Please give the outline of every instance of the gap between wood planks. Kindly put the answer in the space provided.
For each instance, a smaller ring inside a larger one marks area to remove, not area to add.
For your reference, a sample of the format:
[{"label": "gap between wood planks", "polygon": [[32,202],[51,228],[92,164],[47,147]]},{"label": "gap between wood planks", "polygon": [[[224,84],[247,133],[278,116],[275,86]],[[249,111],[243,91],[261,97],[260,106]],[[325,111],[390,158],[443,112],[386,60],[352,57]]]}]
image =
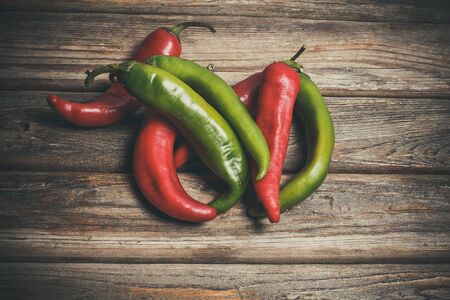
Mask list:
[{"label": "gap between wood planks", "polygon": [[[350,93],[345,95],[340,95],[340,93],[329,89],[321,91],[322,96],[326,98],[350,98],[350,102],[352,98],[365,98],[384,99],[388,98],[393,99],[440,99],[450,100],[450,94],[447,93],[425,92],[405,91],[408,96],[402,96],[404,91],[381,91],[381,94],[379,91],[365,90],[355,90],[347,91]],[[78,94],[84,96],[87,94],[93,94],[98,93],[98,96],[109,88],[109,84],[104,85],[99,85],[98,89],[90,87],[82,90],[75,89],[41,89],[43,90],[35,89],[22,89],[8,88],[6,87],[0,88],[0,92],[27,92],[34,93],[32,92],[51,94],[59,92],[64,93],[69,93],[74,95]],[[83,100],[71,99],[71,101],[78,102],[88,102],[93,101],[96,97],[90,97],[93,99],[87,100]]]},{"label": "gap between wood planks", "polygon": [[[199,265],[203,264],[210,265],[247,265],[251,266],[266,265],[275,265],[279,266],[288,265],[296,265],[300,266],[311,265],[372,265],[427,265],[432,264],[439,265],[450,264],[450,258],[443,259],[429,258],[402,259],[402,258],[363,260],[359,259],[351,260],[326,260],[322,261],[318,260],[314,260],[301,262],[297,261],[292,262],[284,261],[279,262],[249,261],[233,261],[229,262],[219,261],[192,261],[186,260],[180,261],[168,259],[164,260],[125,258],[65,258],[61,258],[53,256],[43,257],[22,257],[3,259],[0,260],[0,264],[22,264],[33,263],[37,264],[41,263],[50,264],[96,264],[119,265],[127,264],[128,265],[153,265],[157,264],[164,265]],[[450,267],[449,274],[450,276]]]},{"label": "gap between wood planks", "polygon": [[[326,97],[353,98],[359,98],[363,97],[372,98],[384,98],[403,99],[401,98],[416,99],[424,98],[431,99],[448,99],[450,102],[450,97],[448,93],[432,92],[402,91],[384,91],[362,90],[347,90],[339,89],[335,90],[329,89],[321,89],[322,95]],[[99,93],[106,91],[109,85],[96,85],[98,86],[89,87],[89,89],[83,87],[75,88],[70,87],[68,88],[55,88],[51,90],[44,86],[40,89],[35,87],[29,88],[18,89],[14,87],[9,88],[5,87],[0,88],[0,91],[11,92],[35,92],[56,93],[60,92],[77,94],[92,93],[98,92]]]},{"label": "gap between wood planks", "polygon": [[[24,14],[28,13],[45,14],[59,14],[64,15],[68,14],[73,15],[79,14],[88,15],[114,15],[127,17],[132,16],[149,16],[149,14],[126,12],[79,11],[74,11],[30,10],[2,10],[0,13],[9,13]],[[441,24],[450,24],[450,21],[443,22],[421,21],[416,21],[372,20],[350,19],[341,19],[341,20],[333,18],[302,18],[302,20],[311,21],[323,21],[346,22],[368,23],[403,24],[422,24],[426,25]],[[180,12],[166,12],[168,13],[159,12],[150,14],[154,16],[170,16],[203,17],[223,17],[223,15],[207,14],[198,14],[192,13],[188,14]],[[260,19],[276,19],[281,17],[279,16],[258,16],[247,14],[227,14],[226,17],[240,17]],[[283,16],[284,18],[291,19],[298,19],[298,16]]]}]

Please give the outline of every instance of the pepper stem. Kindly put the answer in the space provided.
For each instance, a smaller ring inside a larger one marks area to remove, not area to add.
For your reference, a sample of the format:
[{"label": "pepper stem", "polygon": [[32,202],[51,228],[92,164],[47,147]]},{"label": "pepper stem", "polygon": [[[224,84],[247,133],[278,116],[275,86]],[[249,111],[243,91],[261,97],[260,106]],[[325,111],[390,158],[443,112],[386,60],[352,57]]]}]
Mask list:
[{"label": "pepper stem", "polygon": [[283,63],[289,66],[299,73],[303,72],[302,71],[302,66],[296,62],[291,60],[287,60],[283,61]]},{"label": "pepper stem", "polygon": [[180,32],[189,27],[203,27],[208,29],[212,32],[214,33],[216,32],[215,28],[211,25],[207,23],[203,22],[197,22],[194,21],[190,22],[185,22],[181,23],[169,28],[164,28],[168,31],[173,34],[178,38],[179,38],[179,36]]},{"label": "pepper stem", "polygon": [[96,68],[95,68],[91,71],[87,70],[86,72],[87,76],[85,80],[85,86],[88,86],[93,84],[94,78],[101,74],[108,73],[110,74],[110,79],[115,76],[119,75],[122,72],[127,72],[130,70],[132,66],[135,62],[131,61],[130,61],[119,64],[110,64]]},{"label": "pepper stem", "polygon": [[283,63],[284,63],[292,68],[299,73],[303,72],[302,71],[302,66],[296,62],[294,61],[306,50],[306,46],[304,44],[294,55],[293,57],[292,57],[288,60],[283,61]]},{"label": "pepper stem", "polygon": [[289,60],[294,61],[306,50],[306,46],[304,44]]}]

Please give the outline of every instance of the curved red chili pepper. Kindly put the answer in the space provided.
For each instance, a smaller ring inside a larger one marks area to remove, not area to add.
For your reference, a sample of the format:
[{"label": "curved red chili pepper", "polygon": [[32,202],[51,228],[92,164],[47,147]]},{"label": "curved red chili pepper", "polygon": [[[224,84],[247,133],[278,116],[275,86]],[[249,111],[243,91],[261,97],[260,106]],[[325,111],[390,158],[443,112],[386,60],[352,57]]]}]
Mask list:
[{"label": "curved red chili pepper", "polygon": [[177,175],[173,160],[173,148],[177,132],[175,127],[166,119],[161,115],[155,112],[149,111],[138,137],[134,152],[133,167],[134,174],[139,187],[143,194],[154,206],[166,214],[177,219],[192,222],[201,222],[210,220],[215,218],[217,214],[215,209],[192,198],[185,192]]},{"label": "curved red chili pepper", "polygon": [[276,62],[268,66],[263,72],[261,83],[259,88],[258,107],[256,117],[256,121],[266,139],[270,152],[270,162],[269,169],[265,177],[260,180],[255,179],[259,168],[253,162],[251,166],[253,184],[257,196],[263,205],[271,223],[278,223],[280,219],[280,213],[279,194],[282,169],[286,154],[289,139],[293,110],[295,101],[300,88],[300,76],[293,68],[282,62]]},{"label": "curved red chili pepper", "polygon": [[[181,184],[177,176],[175,165],[182,166],[195,152],[186,144],[181,145],[174,154],[174,143],[177,132],[175,127],[171,125],[170,121],[154,111],[149,111],[138,137],[133,156],[133,169],[136,180],[140,189],[149,202],[157,208],[168,215],[180,220],[195,222],[201,222],[210,220],[215,218],[217,214],[215,209],[194,199],[187,194]],[[257,90],[262,73],[257,73],[242,81],[233,87],[244,103],[248,107],[255,107],[254,103],[256,98]]]},{"label": "curved red chili pepper", "polygon": [[[239,82],[233,86],[234,90],[251,114],[254,114],[256,107],[257,102],[253,100],[255,100],[258,93],[258,87],[260,83],[262,77],[262,73],[258,72]],[[185,164],[188,160],[195,156],[195,152],[193,150],[188,144],[184,143],[177,148],[174,154],[174,160],[176,168],[178,168]]]},{"label": "curved red chili pepper", "polygon": [[119,83],[113,83],[109,88],[94,101],[85,103],[81,102],[74,102],[66,100],[56,95],[52,94],[48,95],[47,101],[51,108],[65,120],[75,125],[87,127],[98,127],[110,125],[122,119],[140,107],[141,103],[131,96],[128,93]]},{"label": "curved red chili pepper", "polygon": [[[103,93],[100,97],[93,101],[84,103],[68,101],[54,94],[50,94],[47,99],[49,106],[63,118],[73,124],[86,127],[98,127],[110,125],[122,119],[140,107],[141,103],[127,93],[123,87],[118,83],[113,83],[108,90]],[[141,62],[153,55],[163,55],[180,56],[182,49],[181,43],[179,37],[179,33],[186,28],[194,26],[207,28],[214,32],[216,31],[211,25],[201,22],[185,22],[170,28],[158,28],[147,36],[138,50],[133,59]]]}]

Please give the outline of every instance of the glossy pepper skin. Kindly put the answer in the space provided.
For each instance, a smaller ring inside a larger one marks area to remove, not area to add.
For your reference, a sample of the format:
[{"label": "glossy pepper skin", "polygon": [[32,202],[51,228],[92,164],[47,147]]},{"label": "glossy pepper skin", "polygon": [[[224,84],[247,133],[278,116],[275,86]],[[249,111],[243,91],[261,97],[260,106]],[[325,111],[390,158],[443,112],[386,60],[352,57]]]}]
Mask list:
[{"label": "glossy pepper skin", "polygon": [[[104,93],[95,100],[90,102],[73,102],[62,98],[54,94],[50,94],[47,99],[48,105],[64,119],[73,124],[86,127],[100,127],[110,125],[117,122],[130,114],[143,105],[133,97],[118,83],[113,83]],[[138,50],[133,59],[141,62],[153,55],[165,55],[180,56],[182,49],[181,43],[179,37],[180,32],[186,28],[194,26],[199,27],[206,27],[215,33],[215,29],[209,24],[200,22],[185,22],[169,28],[158,28],[147,36]]]},{"label": "glossy pepper skin", "polygon": [[152,108],[156,110],[171,121],[194,148],[206,166],[227,183],[229,187],[228,191],[208,204],[216,209],[217,213],[222,213],[234,206],[245,191],[248,179],[248,167],[246,157],[237,137],[229,125],[221,115],[198,94],[185,83],[170,73],[150,65],[141,64],[134,61],[129,61],[124,63],[109,65],[95,69],[89,73],[85,83],[89,85],[98,74],[109,73],[117,76],[124,85],[129,93]]},{"label": "glossy pepper skin", "polygon": [[263,206],[271,223],[278,223],[280,220],[280,205],[279,196],[281,175],[289,140],[294,104],[301,85],[300,76],[293,68],[282,62],[276,62],[269,65],[263,72],[261,84],[259,88],[258,104],[258,108],[256,116],[256,121],[259,127],[262,131],[269,147],[270,153],[270,165],[266,176],[260,180],[256,180],[257,166],[251,163],[251,176],[256,194]]},{"label": "glossy pepper skin", "polygon": [[[187,160],[187,158],[195,154],[190,146],[185,143],[180,146],[174,154],[174,145],[177,131],[170,121],[154,111],[149,110],[143,124],[135,145],[133,159],[133,171],[137,182],[140,189],[149,202],[154,206],[168,215],[177,219],[192,222],[202,222],[211,220],[215,218],[217,214],[215,209],[194,199],[187,194],[178,178],[176,171],[177,155],[178,153],[178,164],[183,165]],[[234,85],[233,88],[236,92],[246,107],[255,107],[257,90],[261,78],[260,72]]]},{"label": "glossy pepper skin", "polygon": [[250,114],[253,115],[255,114],[257,107],[257,102],[258,90],[262,77],[262,72],[258,72],[237,83],[232,87],[235,92],[238,96]]},{"label": "glossy pepper skin", "polygon": [[215,218],[217,214],[214,208],[195,200],[186,193],[177,175],[173,159],[174,144],[177,132],[176,128],[165,118],[160,114],[150,110],[145,118],[134,149],[133,160],[133,170],[136,180],[141,191],[150,203],[161,211],[170,216],[177,219],[190,222],[202,222],[211,220]]},{"label": "glossy pepper skin", "polygon": [[[258,88],[261,80],[262,74],[261,72],[254,74],[243,80],[239,82],[232,87],[248,111],[252,114],[255,112],[257,103],[256,98],[258,94]],[[174,156],[175,167],[178,168],[182,166],[190,159],[195,156],[195,153],[189,145],[183,142],[175,151]]]},{"label": "glossy pepper skin", "polygon": [[109,125],[117,122],[130,114],[136,110],[141,106],[141,103],[131,96],[128,93],[119,83],[113,83],[108,89],[95,100],[91,102],[73,102],[62,98],[53,94],[48,95],[47,101],[50,107],[61,117],[74,125],[86,127],[100,127]]},{"label": "glossy pepper skin", "polygon": [[[280,208],[282,212],[287,210],[309,197],[323,182],[328,172],[334,146],[334,128],[332,120],[325,102],[318,88],[308,75],[301,73],[302,87],[297,97],[295,108],[295,112],[300,118],[305,128],[306,136],[306,144],[307,154],[306,163],[302,170],[291,179],[280,191]],[[263,216],[264,212],[261,207],[251,207],[248,212],[249,216],[258,217]]]},{"label": "glossy pepper skin", "polygon": [[221,113],[238,135],[244,146],[258,166],[257,180],[264,177],[269,166],[270,156],[267,144],[261,131],[232,88],[221,78],[209,70],[191,61],[175,57],[163,56],[153,56],[144,63],[152,65],[167,71],[179,78],[191,87]]}]

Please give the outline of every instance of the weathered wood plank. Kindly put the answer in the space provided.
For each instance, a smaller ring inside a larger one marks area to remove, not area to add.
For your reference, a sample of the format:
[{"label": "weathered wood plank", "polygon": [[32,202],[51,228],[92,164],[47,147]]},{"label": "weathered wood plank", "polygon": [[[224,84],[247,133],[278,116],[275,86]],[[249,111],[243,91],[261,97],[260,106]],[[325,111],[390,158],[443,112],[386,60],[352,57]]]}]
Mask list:
[{"label": "weathered wood plank", "polygon": [[[447,198],[450,193],[450,177],[433,175],[370,175],[330,174],[323,186],[309,199],[284,215],[280,224],[272,225],[265,220],[254,220],[246,217],[243,205],[239,205],[214,221],[199,225],[192,225],[168,219],[150,208],[137,189],[132,176],[121,174],[36,173],[2,172],[0,178],[0,261],[51,261],[128,262],[252,263],[323,263],[384,262],[450,262],[450,203]],[[213,179],[181,173],[181,179],[188,193],[202,201],[208,201],[226,187]]]},{"label": "weathered wood plank", "polygon": [[[194,19],[207,21],[217,27],[216,35],[195,28],[183,35],[184,57],[193,59],[203,65],[214,63],[219,74],[232,84],[256,71],[261,71],[269,62],[290,57],[304,42],[309,46],[301,59],[307,72],[315,79],[326,95],[351,96],[418,96],[447,97],[450,92],[450,45],[449,24],[423,24],[379,23],[339,21],[318,21],[283,18],[270,18],[198,16]],[[183,16],[164,16],[92,14],[22,13],[1,13],[0,23],[0,89],[20,89],[84,91],[83,82],[85,70],[97,65],[125,60],[151,30],[160,26],[172,24],[194,18]],[[100,81],[90,90],[98,90],[105,87],[106,81]]]},{"label": "weathered wood plank", "polygon": [[[450,101],[446,99],[393,99],[371,98],[346,98],[328,97],[327,102],[336,126],[336,143],[331,172],[373,172],[382,173],[393,172],[450,173]],[[2,91],[0,95],[0,169],[15,170],[62,170],[104,172],[122,172],[131,170],[131,153],[143,113],[139,113],[116,125],[99,129],[85,129],[73,126],[60,119],[46,104],[46,92],[8,92]],[[285,166],[285,172],[294,172],[300,169],[305,153],[304,136],[298,121],[293,130]],[[69,99],[92,99],[98,94],[88,93],[61,93]]]},{"label": "weathered wood plank", "polygon": [[96,1],[80,1],[60,0],[51,2],[39,0],[17,0],[15,1],[4,1],[0,3],[0,9],[5,10],[32,11],[77,12],[98,12],[136,14],[151,14],[178,15],[182,14],[195,15],[241,16],[264,17],[275,17],[309,19],[344,20],[369,21],[446,23],[450,22],[450,7],[448,1],[443,0],[421,1],[416,0],[402,1],[371,0],[357,1],[353,0],[317,1],[294,1],[290,0],[262,1],[253,0],[247,1],[193,1],[155,0],[149,1],[139,0],[117,1],[100,2]]},{"label": "weathered wood plank", "polygon": [[233,265],[153,264],[68,264],[20,263],[1,263],[0,268],[0,294],[3,299],[16,299],[20,298],[33,299],[90,299],[94,298],[135,299],[301,299],[436,299],[444,299],[450,297],[450,264],[402,265],[395,264],[383,265]]}]

